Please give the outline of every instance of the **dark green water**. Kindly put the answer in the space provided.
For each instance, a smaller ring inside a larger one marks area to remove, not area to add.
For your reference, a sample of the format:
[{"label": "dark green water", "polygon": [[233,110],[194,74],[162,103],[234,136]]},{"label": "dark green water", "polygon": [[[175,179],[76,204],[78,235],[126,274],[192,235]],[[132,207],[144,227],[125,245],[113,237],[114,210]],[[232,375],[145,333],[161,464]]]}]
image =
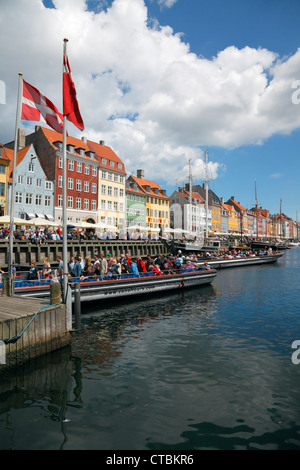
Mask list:
[{"label": "dark green water", "polygon": [[46,357],[27,366],[1,384],[0,405],[0,449],[135,450],[195,451],[205,449],[300,449],[300,365],[292,363],[292,342],[300,339],[300,247],[288,250],[280,261],[273,265],[226,269],[220,272],[211,286],[185,292],[184,296],[174,295],[102,308],[92,307],[82,317],[82,330],[74,334],[72,347]]}]

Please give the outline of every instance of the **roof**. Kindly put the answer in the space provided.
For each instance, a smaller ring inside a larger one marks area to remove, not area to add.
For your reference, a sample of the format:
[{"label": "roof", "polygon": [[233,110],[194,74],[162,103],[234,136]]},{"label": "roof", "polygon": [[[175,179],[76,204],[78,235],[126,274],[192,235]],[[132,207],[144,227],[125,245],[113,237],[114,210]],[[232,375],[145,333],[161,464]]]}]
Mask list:
[{"label": "roof", "polygon": [[[85,160],[89,160],[96,161],[90,157],[89,152],[94,152],[97,163],[99,163],[101,168],[125,174],[125,169],[124,164],[121,160],[110,147],[88,140],[79,139],[71,136],[67,136],[66,141],[66,146],[70,145],[74,147],[74,151],[70,152],[68,149],[68,153],[77,157],[81,158]],[[63,138],[62,134],[51,129],[40,127],[45,136],[56,151],[58,146],[54,144],[58,142],[63,142]],[[80,148],[84,150],[84,155],[82,155],[78,152]],[[110,161],[115,162],[114,166],[111,166]],[[106,159],[106,163],[103,163],[102,158]]]},{"label": "roof", "polygon": [[[138,184],[145,194],[155,197],[160,197],[165,199],[169,199],[168,195],[163,195],[162,192],[163,191],[159,184],[155,182],[148,180],[143,179],[145,178],[139,178],[131,175],[129,178]],[[150,191],[146,190],[146,187],[150,186]],[[155,189],[159,190],[159,194],[155,193]]]},{"label": "roof", "polygon": [[[122,161],[115,153],[111,148],[102,144],[98,143],[88,140],[87,143],[90,149],[90,150],[94,151],[98,158],[101,168],[105,168],[108,170],[112,170],[117,171],[120,173],[126,174],[125,169],[124,163]],[[117,164],[113,167],[111,168],[110,161],[113,161]],[[104,159],[108,162],[104,163],[102,159]]]},{"label": "roof", "polygon": [[[8,175],[10,182],[12,179],[13,162],[14,154],[14,150],[3,147],[3,148],[5,152],[6,156],[10,163],[9,164],[9,177]],[[16,161],[16,165],[18,166],[23,160],[30,148],[32,144],[29,145],[21,149],[17,152]]]}]

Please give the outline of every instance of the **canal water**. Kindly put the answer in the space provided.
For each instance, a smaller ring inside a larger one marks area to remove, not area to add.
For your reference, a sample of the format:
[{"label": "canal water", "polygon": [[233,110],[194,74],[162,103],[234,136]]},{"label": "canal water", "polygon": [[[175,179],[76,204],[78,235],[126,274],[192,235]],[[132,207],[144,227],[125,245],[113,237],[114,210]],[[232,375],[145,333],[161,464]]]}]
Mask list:
[{"label": "canal water", "polygon": [[188,291],[183,295],[175,294],[101,308],[93,306],[83,310],[81,330],[73,334],[72,346],[26,365],[13,375],[1,380],[0,409],[0,449],[87,450],[123,450],[174,451],[266,449],[300,449],[300,346],[295,347],[300,338],[300,246],[285,251],[284,257],[274,264],[220,270],[211,286]]}]

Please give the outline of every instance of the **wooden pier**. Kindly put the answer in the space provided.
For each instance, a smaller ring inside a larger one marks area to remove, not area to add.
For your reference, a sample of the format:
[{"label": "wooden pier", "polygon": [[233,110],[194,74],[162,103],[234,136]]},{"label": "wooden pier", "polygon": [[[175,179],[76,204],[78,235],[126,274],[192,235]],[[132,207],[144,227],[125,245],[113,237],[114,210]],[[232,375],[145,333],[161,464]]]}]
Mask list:
[{"label": "wooden pier", "polygon": [[14,296],[6,296],[2,295],[0,298],[0,362],[0,372],[6,369],[20,365],[29,360],[51,352],[66,346],[71,343],[71,333],[67,330],[66,311],[66,306],[61,303],[49,305],[43,301]]}]

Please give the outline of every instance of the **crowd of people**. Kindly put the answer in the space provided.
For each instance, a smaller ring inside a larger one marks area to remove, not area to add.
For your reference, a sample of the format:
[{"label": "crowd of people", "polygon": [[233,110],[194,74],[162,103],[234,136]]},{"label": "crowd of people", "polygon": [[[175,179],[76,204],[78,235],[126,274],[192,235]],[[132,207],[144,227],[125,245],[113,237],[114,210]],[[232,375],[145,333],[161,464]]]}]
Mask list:
[{"label": "crowd of people", "polygon": [[[109,252],[105,257],[104,253],[95,254],[93,260],[88,256],[83,259],[78,255],[71,257],[68,263],[68,276],[70,280],[75,278],[83,281],[91,278],[98,279],[120,279],[122,275],[131,274],[137,276],[141,276],[145,273],[152,273],[158,276],[165,274],[172,274],[184,269],[189,271],[199,269],[196,262],[184,258],[180,250],[176,256],[158,255],[154,257],[148,255],[144,260],[139,256],[131,257],[129,253],[123,254],[118,257],[114,256]],[[34,280],[51,279],[58,280],[62,278],[64,265],[61,256],[57,256],[55,265],[51,266],[49,259],[45,256],[42,268],[38,269],[36,262],[32,260],[29,272],[26,276],[26,280]],[[211,268],[207,264],[206,269]]]}]

